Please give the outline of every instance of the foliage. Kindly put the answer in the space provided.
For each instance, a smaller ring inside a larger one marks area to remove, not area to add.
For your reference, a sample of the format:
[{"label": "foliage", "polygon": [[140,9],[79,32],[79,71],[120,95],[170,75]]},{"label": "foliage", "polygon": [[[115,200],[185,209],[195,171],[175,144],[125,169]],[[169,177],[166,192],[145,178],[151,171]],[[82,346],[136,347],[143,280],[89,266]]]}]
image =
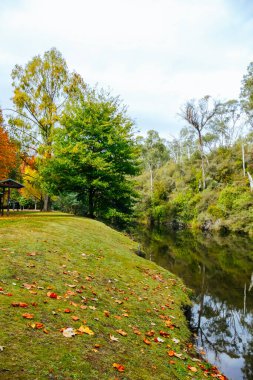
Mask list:
[{"label": "foliage", "polygon": [[6,131],[4,130],[3,125],[3,118],[1,108],[0,110],[0,180],[5,178],[8,177],[11,171],[16,168],[17,162],[17,150],[15,144],[10,140],[8,135]]},{"label": "foliage", "polygon": [[124,222],[124,217],[130,213],[134,202],[135,194],[131,178],[138,172],[138,149],[133,136],[133,124],[126,114],[125,108],[121,106],[119,99],[115,98],[103,91],[94,90],[76,100],[70,102],[66,108],[61,121],[62,127],[57,132],[56,142],[53,147],[54,151],[54,157],[48,161],[47,166],[42,170],[44,181],[48,183],[48,188],[52,193],[57,194],[64,191],[78,193],[79,199],[82,200],[84,213],[93,219],[95,217],[112,221],[120,219]]},{"label": "foliage", "polygon": [[[43,158],[40,161],[42,166],[43,160],[51,157],[54,138],[55,129],[59,122],[63,108],[67,100],[71,96],[75,96],[79,89],[85,87],[84,83],[79,75],[75,73],[71,74],[68,72],[67,65],[60,52],[53,48],[46,52],[43,57],[36,56],[23,67],[16,65],[12,72],[14,92],[13,98],[14,110],[15,115],[11,117],[9,121],[12,133],[19,138],[22,149],[32,155],[36,154]],[[49,207],[49,200],[47,195],[45,195],[44,202],[44,208],[46,211]]]}]

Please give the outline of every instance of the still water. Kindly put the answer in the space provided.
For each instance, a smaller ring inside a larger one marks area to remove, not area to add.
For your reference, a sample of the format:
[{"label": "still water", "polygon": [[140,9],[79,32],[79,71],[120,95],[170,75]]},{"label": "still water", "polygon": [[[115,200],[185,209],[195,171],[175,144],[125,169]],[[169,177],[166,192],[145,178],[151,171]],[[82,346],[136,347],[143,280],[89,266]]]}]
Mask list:
[{"label": "still water", "polygon": [[253,240],[247,237],[230,235],[223,237],[217,235],[193,234],[189,231],[167,232],[147,231],[140,231],[135,237],[140,243],[141,248],[146,252],[146,257],[174,273],[183,279],[187,286],[194,290],[193,305],[191,310],[190,323],[196,333],[197,345],[200,351],[205,351],[207,360],[214,364],[231,380],[253,380]]}]

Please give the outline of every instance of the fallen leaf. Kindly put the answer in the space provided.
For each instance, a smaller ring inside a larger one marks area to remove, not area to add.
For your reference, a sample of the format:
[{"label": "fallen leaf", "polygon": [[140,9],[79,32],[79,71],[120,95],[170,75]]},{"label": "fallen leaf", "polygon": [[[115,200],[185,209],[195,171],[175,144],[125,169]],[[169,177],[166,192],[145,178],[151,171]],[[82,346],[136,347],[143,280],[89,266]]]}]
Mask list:
[{"label": "fallen leaf", "polygon": [[137,328],[133,328],[133,332],[137,335],[141,335],[141,333]]},{"label": "fallen leaf", "polygon": [[66,328],[65,330],[64,328],[62,332],[64,337],[70,338],[76,335],[76,334],[73,328]]},{"label": "fallen leaf", "polygon": [[163,343],[164,341],[162,338],[158,337],[156,338],[154,338],[155,343],[156,342]]},{"label": "fallen leaf", "polygon": [[11,305],[14,307],[24,307],[22,308],[28,307],[28,304],[23,302],[13,302]]},{"label": "fallen leaf", "polygon": [[36,287],[34,284],[30,284],[24,283],[23,286],[24,288],[29,290]]},{"label": "fallen leaf", "polygon": [[195,372],[197,372],[197,368],[189,365],[187,367],[190,371]]},{"label": "fallen leaf", "polygon": [[110,317],[110,312],[106,310],[105,309],[104,314],[106,317]]},{"label": "fallen leaf", "polygon": [[118,363],[113,363],[113,367],[116,369],[120,372],[124,372],[125,368],[124,366]]},{"label": "fallen leaf", "polygon": [[82,332],[80,333],[85,333],[89,335],[94,335],[94,332],[87,326],[85,326],[81,325],[77,331]]},{"label": "fallen leaf", "polygon": [[175,338],[172,338],[172,341],[177,344],[181,341],[180,340]]},{"label": "fallen leaf", "polygon": [[151,343],[148,339],[144,338],[143,342],[148,345],[151,345]]},{"label": "fallen leaf", "polygon": [[57,294],[53,292],[48,292],[47,295],[48,297],[53,299],[57,299]]},{"label": "fallen leaf", "polygon": [[70,317],[73,319],[71,320],[78,321],[79,319],[79,317],[75,316]]},{"label": "fallen leaf", "polygon": [[64,310],[65,313],[70,313],[71,311],[71,310],[67,308],[67,309]]},{"label": "fallen leaf", "polygon": [[34,317],[34,315],[32,314],[26,313],[22,315],[24,319],[25,318],[28,319],[33,319]]},{"label": "fallen leaf", "polygon": [[117,332],[121,335],[123,336],[127,336],[127,334],[124,330],[120,329],[115,331]]},{"label": "fallen leaf", "polygon": [[173,350],[169,350],[171,351],[168,351],[168,355],[171,357],[172,357],[176,354],[175,353]]},{"label": "fallen leaf", "polygon": [[114,342],[118,342],[119,340],[119,338],[117,338],[112,335],[110,335],[110,340]]}]

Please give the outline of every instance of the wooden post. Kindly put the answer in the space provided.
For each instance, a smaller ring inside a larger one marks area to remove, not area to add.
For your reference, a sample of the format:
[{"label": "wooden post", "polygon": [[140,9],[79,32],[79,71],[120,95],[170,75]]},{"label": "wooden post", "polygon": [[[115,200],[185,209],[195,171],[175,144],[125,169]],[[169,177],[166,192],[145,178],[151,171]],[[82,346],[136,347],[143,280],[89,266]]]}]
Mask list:
[{"label": "wooden post", "polygon": [[5,188],[3,188],[2,203],[2,208],[1,213],[3,217],[4,214],[4,202]]},{"label": "wooden post", "polygon": [[10,186],[8,189],[7,205],[7,214],[9,217],[9,209],[10,195]]}]

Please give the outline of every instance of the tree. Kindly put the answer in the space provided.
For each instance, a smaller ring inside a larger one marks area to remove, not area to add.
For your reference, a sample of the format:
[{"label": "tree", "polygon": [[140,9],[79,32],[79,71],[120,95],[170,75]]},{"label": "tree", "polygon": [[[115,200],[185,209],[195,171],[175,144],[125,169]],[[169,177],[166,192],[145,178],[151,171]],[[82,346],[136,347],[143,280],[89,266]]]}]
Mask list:
[{"label": "tree", "polygon": [[[43,57],[39,56],[35,56],[24,68],[17,64],[12,72],[14,92],[13,99],[14,108],[15,116],[9,119],[13,129],[17,131],[20,140],[27,146],[45,159],[51,157],[54,138],[55,129],[59,122],[63,108],[67,100],[77,92],[77,88],[85,86],[80,76],[75,73],[70,74],[65,61],[60,52],[53,48],[46,52]],[[45,194],[44,201],[44,211],[48,210],[49,206],[49,197]]]},{"label": "tree", "polygon": [[103,91],[93,90],[83,96],[68,103],[61,121],[62,128],[57,131],[57,142],[54,146],[54,157],[48,161],[48,167],[43,171],[49,187],[56,195],[62,192],[73,192],[78,194],[83,203],[83,213],[92,218],[96,217],[113,221],[124,219],[131,211],[135,196],[131,179],[138,171],[138,152],[133,133],[133,123],[126,114],[126,109],[122,107],[118,98],[114,98],[109,94]]},{"label": "tree", "polygon": [[247,74],[243,76],[240,98],[242,107],[247,116],[248,121],[252,127],[253,125],[253,62],[251,62],[248,67],[247,70]]},{"label": "tree", "polygon": [[206,187],[206,182],[204,160],[204,153],[203,136],[202,134],[203,130],[208,124],[214,116],[218,111],[220,104],[214,100],[210,106],[211,96],[206,96],[201,99],[197,101],[193,100],[188,101],[181,109],[180,116],[190,124],[196,131],[198,136],[199,148],[201,156],[202,181],[202,186],[204,190]]},{"label": "tree", "polygon": [[169,158],[169,153],[164,139],[160,138],[158,132],[154,130],[149,130],[147,133],[147,137],[144,139],[142,147],[142,152],[144,163],[148,169],[150,173],[150,192],[152,196],[153,190],[154,170],[162,166]]},{"label": "tree", "polygon": [[16,167],[17,160],[16,157],[16,148],[14,143],[10,141],[10,140],[7,133],[3,128],[3,118],[1,108],[0,110],[0,180],[5,178],[9,176],[10,171]]},{"label": "tree", "polygon": [[240,104],[237,100],[229,100],[220,104],[218,110],[214,116],[210,121],[209,126],[211,133],[216,137],[216,141],[220,147],[231,147],[243,132],[243,126],[242,113],[241,109]]}]

